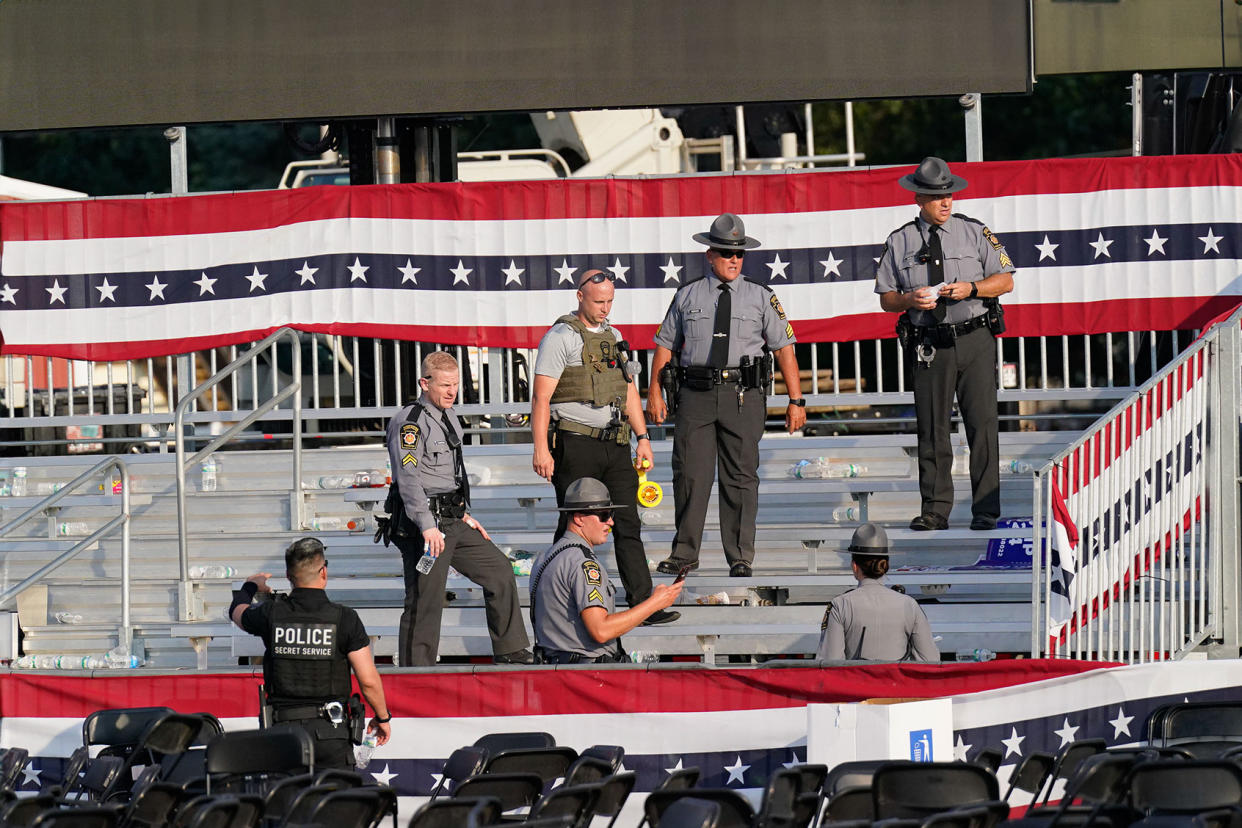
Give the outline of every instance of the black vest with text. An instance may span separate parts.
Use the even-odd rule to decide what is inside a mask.
[[[339,646],[341,608],[329,602],[314,610],[297,609],[286,595],[275,598],[270,618],[271,635],[265,673],[268,695],[275,702],[344,700],[351,694],[349,659]]]

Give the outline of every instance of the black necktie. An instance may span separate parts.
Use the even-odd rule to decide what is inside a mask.
[[[447,442],[454,452],[455,476],[455,481],[468,507],[470,500],[469,481],[465,471],[463,450],[461,440],[453,426],[447,411],[441,410],[442,424]]]
[[[731,317],[731,292],[729,283],[722,283],[718,286],[721,291],[715,311],[713,338],[708,359],[709,366],[720,369],[724,368],[728,365],[729,340]]]
[[[930,224],[928,232],[928,258],[929,284],[938,285],[944,282],[944,256],[940,234],[941,227]],[[947,310],[946,301],[942,297],[937,299],[936,306],[930,311],[937,323],[942,323],[945,319]]]

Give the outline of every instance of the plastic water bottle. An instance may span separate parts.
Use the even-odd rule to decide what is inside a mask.
[[[356,472],[350,485],[354,488],[362,488],[383,487],[385,484],[386,473],[380,470],[369,470]]]
[[[13,475],[10,489],[12,497],[23,497],[27,495],[27,478],[28,472],[27,467],[21,466],[13,467]]]
[[[969,651],[963,650],[959,650],[956,655],[956,660],[962,662],[984,662],[996,659],[996,653],[986,648],[977,648]]]
[[[118,646],[108,651],[104,657],[108,668],[115,669],[123,669],[136,668],[142,666],[143,660],[136,655],[128,653],[122,645]]]
[[[373,529],[371,520],[365,515],[351,518],[346,521],[345,528],[351,532],[367,532]]]
[[[217,579],[234,578],[238,573],[233,567],[221,565],[197,565],[189,568],[189,577],[193,579]]]
[[[355,764],[358,769],[365,769],[369,764],[373,754],[378,744],[378,735],[374,732],[367,732],[364,736],[361,744],[355,747]]]
[[[867,466],[860,464],[851,463],[831,462],[821,457],[809,460],[802,460],[792,466],[787,474],[791,476],[801,479],[851,478],[863,476],[867,471]]]
[[[671,525],[673,522],[673,515],[669,510],[663,509],[641,509],[639,513],[640,521],[643,525]]]
[[[656,663],[660,661],[660,655],[659,651],[653,650],[634,650],[630,652],[630,657],[633,663]]]
[[[11,667],[19,669],[36,669],[36,657],[32,655],[25,655],[13,660],[11,663]]]
[[[951,474],[956,475],[968,475],[970,472],[970,450],[968,445],[963,444],[954,449],[954,457],[951,469]]]
[[[510,560],[512,569],[515,576],[529,576],[532,570],[534,556],[531,552],[524,550],[518,550],[518,551],[506,554]]]
[[[73,613],[66,611],[59,611],[52,616],[58,623],[74,625],[81,624],[83,619],[80,614]]]
[[[318,483],[319,488],[324,489],[332,489],[347,488],[353,485],[353,476],[348,477],[340,475],[320,476]]]
[[[858,510],[854,507],[837,507],[832,510],[831,515],[833,521],[841,521],[852,522],[860,519]]]
[[[346,520],[340,517],[334,516],[323,516],[314,518],[310,522],[311,528],[317,531],[324,531],[339,530],[346,527]]]
[[[430,573],[437,559],[429,553],[425,552],[416,565],[416,571],[425,575]]]
[[[219,464],[215,455],[213,454],[204,459],[201,465],[201,491],[206,492],[215,492],[218,488],[218,478]]]
[[[1007,472],[1015,474],[1029,474],[1035,471],[1034,465],[1026,461],[1020,460],[1012,460],[1004,467]]]
[[[386,457],[385,464],[385,486],[391,485],[392,477],[391,459]]]
[[[76,522],[60,522],[57,526],[57,534],[61,536],[66,536],[87,535],[91,533],[86,522],[74,521]]]

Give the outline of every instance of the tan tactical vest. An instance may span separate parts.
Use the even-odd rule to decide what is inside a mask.
[[[616,349],[616,341],[610,329],[596,333],[589,330],[576,315],[568,314],[559,318],[557,322],[564,323],[576,331],[583,339],[582,366],[565,366],[551,399],[551,403],[588,402],[598,407],[612,404],[624,410],[627,391],[627,386]]]

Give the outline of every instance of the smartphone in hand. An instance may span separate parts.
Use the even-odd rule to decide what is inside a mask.
[[[690,565],[683,565],[680,569],[673,583],[679,583],[684,581],[693,567]]]

